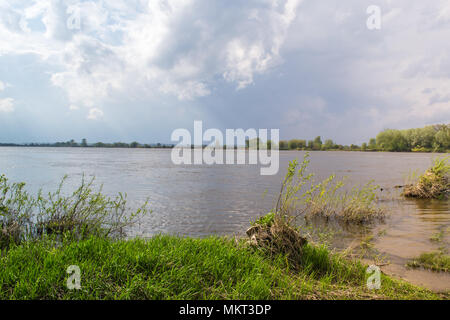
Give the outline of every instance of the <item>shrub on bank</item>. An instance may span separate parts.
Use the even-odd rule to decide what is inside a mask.
[[[93,190],[94,178],[87,182],[83,176],[80,187],[68,195],[63,195],[62,189],[66,178],[62,180],[55,192],[45,195],[40,191],[36,197],[31,196],[25,189],[25,183],[10,183],[5,176],[1,174],[0,179],[0,249],[6,248],[13,244],[19,244],[23,241],[37,239],[48,236],[61,237],[72,237],[76,239],[84,239],[91,236],[120,238],[124,236],[127,227],[136,222],[138,218],[149,212],[147,201],[135,212],[130,213],[127,209],[126,194],[119,193],[114,199],[103,195],[101,186],[98,191]]]
[[[432,167],[427,170],[423,175],[419,177],[418,181],[405,187],[403,194],[406,197],[429,199],[447,199],[450,192],[450,165],[448,162],[448,158],[436,158],[433,163]]]
[[[289,167],[281,188],[275,211],[283,216],[291,216],[296,217],[303,216],[308,219],[315,217],[323,218],[326,220],[334,219],[344,223],[355,224],[370,224],[370,223],[383,220],[385,216],[385,212],[378,204],[377,191],[379,187],[371,182],[359,187],[355,187],[348,191],[344,190],[345,183],[344,179],[338,180],[334,174],[317,184],[313,179],[314,175],[307,173],[307,168],[309,164],[309,154],[306,153],[301,164],[296,160],[290,162]]]

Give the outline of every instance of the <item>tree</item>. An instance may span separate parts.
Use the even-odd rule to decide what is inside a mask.
[[[112,147],[117,148],[126,148],[131,147],[126,143],[120,142],[116,142],[112,144]]]
[[[298,148],[304,149],[305,147],[306,149],[306,140],[297,140],[298,144]]]
[[[289,141],[288,145],[289,149],[294,150],[298,149],[302,149],[306,147],[306,142],[305,140],[293,139]]]
[[[396,152],[405,151],[410,151],[409,147],[408,142],[400,130],[387,129],[383,131],[378,134],[376,139],[377,143],[381,150],[386,151],[398,151]]]
[[[367,149],[367,143],[363,142],[365,143],[362,143],[361,148],[362,151],[366,151]]]
[[[435,143],[434,141],[435,146],[434,146],[436,150],[438,150],[445,151],[450,149],[450,126],[443,125],[438,128],[438,132],[435,135]]]
[[[284,150],[288,149],[288,142],[283,140],[281,141],[279,141],[279,148],[280,150]]]
[[[83,138],[85,139],[82,139],[81,146],[83,147],[87,147],[87,139]]]
[[[376,138],[375,140],[375,138],[371,138],[369,141],[369,149],[374,150],[378,149],[377,148]]]
[[[105,144],[101,142],[98,142],[94,144],[94,147],[99,147],[97,148],[106,147],[106,145]]]
[[[426,127],[419,129],[419,142],[420,146],[427,148],[433,148],[434,141],[436,132],[435,128],[432,126],[426,126]]]
[[[322,137],[318,136],[314,139],[313,146],[313,150],[321,150],[322,146],[322,143],[321,138]]]
[[[324,148],[326,150],[333,149],[335,144],[334,144],[333,140],[329,139],[327,139],[326,141],[325,139]]]
[[[290,140],[288,144],[288,146],[290,150],[294,150],[298,148],[298,144],[297,140],[293,139],[294,140]]]
[[[78,145],[79,144],[75,142],[74,139],[71,139],[68,143],[67,141],[67,145],[71,147],[77,147]]]

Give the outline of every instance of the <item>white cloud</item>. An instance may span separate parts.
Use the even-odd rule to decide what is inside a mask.
[[[227,23],[223,25],[216,25],[217,12],[227,12],[221,3],[204,5],[205,1],[184,0],[150,1],[118,1],[113,4],[108,1],[85,1],[78,4],[80,15],[80,30],[67,29],[68,8],[77,5],[76,1],[39,0],[20,9],[4,4],[2,10],[10,16],[9,23],[0,24],[0,36],[8,44],[0,49],[0,54],[36,53],[46,63],[56,64],[61,71],[53,74],[51,80],[54,85],[66,90],[71,104],[89,107],[104,104],[111,92],[126,95],[129,90],[139,88],[144,95],[159,93],[174,95],[181,100],[189,100],[211,94],[211,89],[220,76],[233,83],[240,89],[252,83],[255,75],[263,73],[281,61],[279,54],[289,27],[296,15],[296,10],[300,0],[254,2],[230,8],[237,13],[218,16]],[[40,19],[45,27],[42,31],[29,30],[31,19]],[[241,33],[247,27],[249,32]],[[232,30],[227,29],[232,25]]]
[[[4,99],[0,99],[0,112],[6,113],[10,113],[14,111],[14,99],[10,98],[6,98]]]
[[[195,81],[187,81],[182,84],[172,83],[167,81],[161,85],[159,89],[164,93],[168,94],[172,94],[178,97],[179,100],[191,100],[198,97],[206,96],[210,94],[210,90],[206,86],[204,83]]]
[[[238,36],[227,43],[226,50],[226,58],[227,62],[226,69],[223,75],[226,80],[232,82],[237,82],[239,90],[244,88],[253,82],[253,76],[264,72],[277,63],[280,58],[279,53],[280,49],[284,42],[289,27],[296,16],[296,10],[301,0],[289,0],[284,3],[284,6],[280,5],[278,1],[273,1],[272,6],[264,13],[265,17],[261,20],[260,16],[258,11],[251,11],[250,17],[258,21],[259,31],[269,35],[268,41],[262,34],[247,36]],[[272,26],[267,29],[267,25]]]
[[[91,108],[89,111],[87,118],[87,119],[92,120],[97,120],[102,117],[103,117],[104,114],[103,111],[97,108]]]
[[[3,82],[0,80],[0,92],[4,91],[6,88],[12,87],[11,84]]]

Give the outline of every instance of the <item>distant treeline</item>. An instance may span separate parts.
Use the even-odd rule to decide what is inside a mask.
[[[441,124],[443,125],[432,125],[421,128],[401,130],[389,129],[383,131],[378,134],[376,138],[370,139],[368,143],[362,143],[360,146],[355,144],[347,145],[336,144],[333,140],[328,139],[323,142],[320,135],[313,140],[292,139],[288,141],[284,140],[279,142],[279,150],[334,150],[357,151],[378,151],[401,152],[448,152],[450,149],[450,125]],[[270,141],[267,143],[270,145]]]
[[[163,144],[159,143],[153,144],[141,144],[137,142],[126,143],[122,142],[107,143],[99,142],[88,144],[87,139],[82,139],[81,143],[78,143],[72,140],[66,142],[46,143],[34,143],[22,144],[4,143],[0,143],[0,146],[11,146],[34,147],[83,147],[88,148],[86,147],[103,148],[172,148],[175,146],[171,144]]]
[[[370,139],[368,143],[345,145],[337,144],[331,139],[324,140],[319,136],[312,140],[295,139],[289,140],[281,140],[279,143],[279,150],[315,150],[330,151],[334,150],[353,151],[378,151],[401,152],[450,152],[450,124],[443,124],[439,125],[432,125],[421,128],[401,130],[387,129],[379,133],[376,138]],[[108,143],[100,142],[89,144],[85,138],[79,143],[72,140],[66,142],[48,143],[34,143],[24,144],[0,143],[0,146],[16,146],[39,147],[85,147],[108,148],[173,148],[174,144],[141,144],[137,142],[126,143],[122,142]],[[259,148],[262,143],[258,138],[246,141],[246,148],[253,147]],[[272,143],[270,140],[265,143],[270,150]]]
[[[421,128],[402,130],[395,130],[391,129],[385,130],[377,135],[376,142],[380,149],[384,151],[412,151],[425,152],[429,151],[438,152],[448,152],[450,149],[450,124],[444,125],[434,125]]]

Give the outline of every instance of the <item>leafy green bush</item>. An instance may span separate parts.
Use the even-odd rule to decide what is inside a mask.
[[[100,237],[124,237],[126,227],[136,222],[139,217],[148,213],[148,202],[144,203],[138,210],[130,213],[127,209],[126,194],[119,193],[114,199],[102,194],[102,187],[97,191],[93,190],[94,178],[87,182],[83,176],[80,187],[67,197],[61,193],[66,177],[62,179],[57,190],[53,193],[49,192],[45,197],[41,191],[33,198],[25,189],[25,183],[10,183],[6,177],[2,174],[0,181],[0,248],[8,247],[12,243],[19,243],[25,240],[41,238],[45,236],[70,237],[81,239],[94,235]]]

